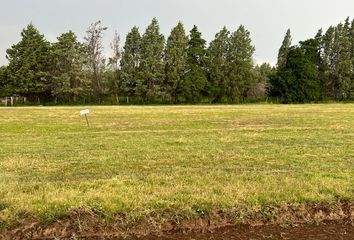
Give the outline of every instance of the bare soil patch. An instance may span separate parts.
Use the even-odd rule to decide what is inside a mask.
[[[153,240],[157,239],[162,240],[183,239],[194,240],[217,240],[221,239],[248,240],[252,239],[253,240],[298,240],[302,239],[311,240],[354,240],[354,226],[352,222],[338,221],[330,221],[328,222],[324,222],[320,224],[303,224],[291,226],[267,225],[261,226],[241,225],[230,227],[217,229],[217,230],[201,233],[192,233],[188,234],[182,233],[166,233],[162,235],[156,235],[140,238],[133,238],[131,239],[149,240]]]
[[[210,239],[285,239],[289,240],[296,239],[323,239],[354,240],[354,202],[340,202],[336,204],[319,204],[291,205],[279,207],[267,207],[244,217],[243,223],[235,223],[236,216],[240,216],[240,213],[216,213],[211,216],[192,220],[167,221],[157,222],[158,216],[149,216],[144,220],[133,225],[129,223],[126,216],[120,215],[113,220],[107,221],[101,216],[92,212],[77,210],[72,211],[68,218],[55,221],[49,224],[45,224],[29,219],[17,222],[0,233],[0,240],[25,239],[83,239],[87,240],[106,239],[125,239],[129,240],[138,239],[146,240],[159,239],[163,240],[174,239],[199,239],[203,240]]]

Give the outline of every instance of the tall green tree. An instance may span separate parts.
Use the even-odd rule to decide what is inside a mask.
[[[325,44],[323,30],[322,28],[318,30],[318,31],[314,38],[314,42],[317,48],[314,62],[317,67],[320,81],[321,89],[321,100],[326,99],[327,99],[326,86],[325,88],[327,81],[327,65],[325,61],[324,54],[324,48]]]
[[[122,89],[122,94],[126,96],[127,100],[127,103],[129,103],[129,98],[136,96],[137,88],[137,82],[140,64],[141,54],[141,36],[138,27],[133,27],[129,33],[127,34],[125,44],[123,50],[122,57],[120,62],[121,70],[120,76],[121,80],[120,88]]]
[[[84,45],[77,40],[77,36],[71,31],[63,34],[57,38],[58,41],[52,45],[52,49],[53,67],[52,72],[53,80],[51,86],[52,93],[58,100],[76,102],[80,97],[83,98],[90,95],[90,83],[85,73],[84,68],[87,61],[86,49],[85,49]]]
[[[105,85],[103,81],[103,75],[105,68],[105,58],[103,52],[104,49],[103,44],[103,40],[104,32],[107,28],[102,25],[100,20],[96,22],[91,24],[87,30],[84,39],[88,57],[89,67],[91,71],[92,75],[91,77],[94,96],[99,103],[105,92]]]
[[[347,99],[354,97],[354,92],[352,92],[353,87],[352,74],[353,68],[351,54],[350,29],[349,21],[348,18],[345,24],[340,24],[336,27],[334,37],[335,50],[336,58],[335,74],[336,78],[335,87],[336,91],[335,92],[335,98],[340,100]]]
[[[247,96],[248,91],[255,83],[256,78],[254,77],[253,64],[253,55],[256,48],[252,45],[252,41],[250,37],[250,32],[242,25],[231,35],[228,59],[230,66],[228,81],[228,97],[232,102],[241,101]]]
[[[353,62],[353,67],[354,65],[354,18],[351,23],[350,33],[351,47],[351,55]]]
[[[288,53],[285,67],[278,69],[278,73],[271,77],[272,91],[272,96],[277,98],[284,103],[301,103],[321,100],[321,86],[317,67],[314,60],[317,58],[317,42],[314,38],[300,43],[300,46],[291,47]]]
[[[8,89],[8,85],[7,76],[6,68],[5,66],[1,66],[0,69],[0,96],[5,96],[9,95],[10,91],[10,89]]]
[[[229,63],[228,58],[230,43],[230,32],[225,26],[220,32],[216,34],[215,38],[210,44],[208,50],[208,62],[209,84],[209,96],[213,102],[222,102],[227,95],[227,87],[229,71],[230,66]]]
[[[188,56],[187,61],[187,72],[184,79],[182,88],[183,92],[186,102],[193,103],[199,102],[203,96],[203,92],[207,85],[206,62],[206,53],[207,55],[206,46],[206,41],[202,38],[202,34],[198,30],[197,26],[194,26],[190,32],[190,39],[188,43],[187,52]]]
[[[173,28],[169,37],[168,36],[165,52],[165,71],[166,75],[164,84],[165,92],[168,98],[176,104],[180,95],[182,91],[182,82],[185,76],[187,68],[187,56],[188,58],[187,50],[189,38],[186,34],[183,24],[180,21],[177,26]]]
[[[158,22],[156,18],[153,18],[151,24],[147,28],[141,39],[141,53],[140,64],[139,81],[137,85],[137,92],[138,96],[142,98],[144,102],[150,102],[161,96],[161,90],[162,84],[164,80],[164,63],[163,59],[164,55],[165,40],[164,36],[160,32],[160,30]]]
[[[354,98],[354,85],[353,74],[354,70],[353,53],[353,24],[351,23],[349,18],[347,18],[344,24],[341,23],[334,27],[332,26],[328,28],[322,39],[323,44],[322,57],[324,72],[323,88],[325,89],[324,93],[325,97],[340,100],[350,99]]]
[[[121,57],[120,41],[120,37],[117,31],[115,31],[113,39],[110,44],[111,49],[113,52],[112,56],[109,58],[109,62],[108,63],[112,68],[114,70],[119,70],[119,64]]]
[[[255,66],[254,71],[255,71],[256,83],[253,85],[251,87],[247,94],[247,96],[255,99],[261,99],[267,97],[269,93],[270,89],[270,76],[275,73],[275,69],[268,63],[263,63],[263,64]]]
[[[277,67],[280,68],[284,67],[286,64],[287,56],[290,49],[292,42],[291,31],[292,30],[288,29],[285,36],[281,46],[279,50],[278,55]]]
[[[111,57],[109,57],[108,66],[108,68],[105,73],[105,76],[109,91],[109,93],[115,96],[117,104],[118,102],[119,104],[119,96],[121,96],[125,93],[121,87],[122,86],[121,81],[120,61],[121,59],[120,38],[120,37],[117,31],[115,31],[113,39],[110,44],[111,49],[113,53]]]
[[[354,18],[351,23],[350,33],[351,49],[352,68],[352,78],[351,76],[352,84],[352,93],[353,95],[354,87]],[[352,98],[354,97],[352,96],[351,96]]]
[[[44,37],[35,27],[31,22],[22,32],[21,35],[22,40],[7,50],[7,58],[9,62],[7,70],[8,81],[13,93],[21,95],[26,97],[33,101],[34,100],[39,102],[50,99],[50,86],[51,80],[49,72],[49,67],[51,63],[50,54],[50,44]]]
[[[335,48],[336,48],[334,40],[335,31],[335,27],[331,26],[330,26],[325,33],[322,38],[322,59],[323,63],[324,77],[322,85],[323,90],[323,94],[325,98],[331,98],[331,99],[335,98],[335,87],[336,77],[335,73],[336,63],[336,58],[337,56]]]

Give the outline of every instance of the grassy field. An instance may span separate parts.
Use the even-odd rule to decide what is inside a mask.
[[[327,105],[254,105],[232,106],[172,106],[142,107],[89,107],[93,111],[89,116],[92,126],[87,129],[84,117],[79,117],[79,107],[56,107],[0,108],[0,221],[5,225],[21,217],[30,215],[46,221],[65,216],[72,209],[80,208],[95,209],[108,217],[122,212],[135,217],[142,217],[147,214],[169,212],[182,217],[197,217],[217,210],[232,211],[236,209],[256,209],[265,205],[280,205],[288,203],[333,202],[340,200],[354,201],[354,104],[331,104]]]

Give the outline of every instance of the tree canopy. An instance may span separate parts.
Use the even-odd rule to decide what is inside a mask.
[[[252,42],[251,34],[243,24],[234,31],[230,31],[225,25],[208,44],[195,24],[188,34],[182,22],[178,22],[166,38],[160,31],[158,20],[154,18],[141,36],[138,27],[133,27],[126,36],[121,49],[119,33],[115,32],[111,44],[111,54],[104,49],[103,38],[106,27],[99,21],[93,23],[88,27],[83,41],[79,40],[74,32],[69,31],[60,35],[54,43],[50,43],[31,22],[22,30],[20,41],[9,48],[6,53],[9,65],[0,67],[0,96],[24,96],[32,103],[110,103],[146,104],[155,103],[237,103],[267,99],[275,102],[292,103],[314,102],[326,100],[348,101],[354,99],[354,20],[348,19],[327,29],[321,29],[311,38],[293,45],[290,28],[286,33],[278,52],[277,64],[273,67],[266,62],[256,66],[254,58],[255,48]]]

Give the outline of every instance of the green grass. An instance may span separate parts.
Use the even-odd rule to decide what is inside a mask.
[[[354,195],[354,104],[330,104],[326,105],[255,105],[233,106],[175,106],[153,107],[91,107],[90,119],[92,128],[85,127],[85,118],[79,117],[79,107],[56,107],[0,108],[0,221],[5,224],[30,215],[45,221],[66,215],[71,209],[82,208],[94,209],[107,216],[124,213],[142,217],[146,214],[167,212],[183,217],[199,216],[217,210],[232,211],[241,207],[252,210],[265,205],[280,205],[289,203],[332,202],[343,199],[353,201]]]

